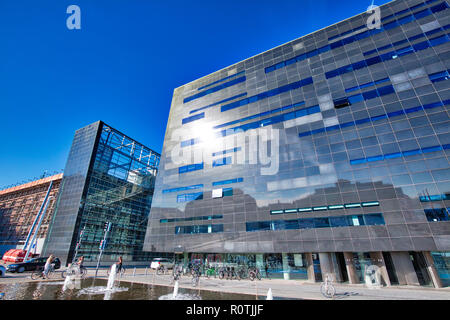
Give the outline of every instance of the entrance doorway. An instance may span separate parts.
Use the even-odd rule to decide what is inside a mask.
[[[388,275],[391,285],[397,285],[399,284],[394,265],[392,259],[392,258],[389,252],[382,252],[383,257]]]
[[[316,282],[320,282],[324,279],[322,279],[322,274],[320,264],[319,254],[317,253],[312,253],[313,262],[315,279]]]
[[[430,277],[428,273],[426,260],[425,259],[422,253],[423,252],[409,252],[410,258],[412,262],[420,285],[423,286],[432,286],[431,278]]]
[[[341,281],[346,284],[349,280],[345,262],[344,254],[341,252],[337,252],[339,253],[335,253],[337,262],[341,277]]]

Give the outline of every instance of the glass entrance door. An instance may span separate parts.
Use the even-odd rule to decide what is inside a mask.
[[[319,254],[317,253],[312,253],[313,262],[314,268],[315,281],[318,282],[319,282],[323,281],[322,276],[322,274],[320,264]]]
[[[417,275],[418,280],[420,285],[423,286],[431,286],[432,284],[431,279],[428,273],[426,261],[422,253],[420,252],[410,252],[410,257]]]
[[[342,279],[340,280],[344,283],[347,283],[349,280],[346,267],[344,255],[342,252],[335,253],[337,262],[339,268]]]

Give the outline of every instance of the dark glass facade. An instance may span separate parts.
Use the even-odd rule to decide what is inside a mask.
[[[429,252],[444,253],[450,251],[449,195],[450,191],[450,79],[448,71],[450,67],[450,6],[446,1],[432,0],[391,1],[381,8],[381,29],[369,29],[367,23],[370,13],[364,13],[273,49],[175,89],[172,103],[144,248],[149,251],[183,252],[204,257],[218,253],[226,262],[231,254],[254,255],[254,261],[262,270],[274,260],[287,278],[308,264],[314,271],[316,281],[325,269],[332,270],[344,281],[361,282],[368,265],[379,263],[390,276],[391,282],[428,285],[430,281],[424,274],[433,259]],[[201,221],[194,218],[220,215],[220,219]],[[403,275],[416,270],[417,277],[412,280]]]
[[[76,256],[84,256],[86,262],[96,262],[100,251],[99,247],[104,235],[105,223],[111,222],[112,226],[108,234],[102,261],[116,261],[120,255],[125,262],[130,261],[137,262],[150,260],[150,254],[142,251],[146,225],[152,201],[154,186],[160,155],[100,121],[77,131],[69,155],[55,214],[45,248],[47,254],[54,254],[64,261],[71,262],[74,257],[76,245],[80,244]],[[79,235],[84,230],[80,240]]]

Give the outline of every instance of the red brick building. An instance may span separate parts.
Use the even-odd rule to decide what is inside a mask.
[[[47,235],[48,227],[53,215],[59,189],[63,173],[47,177],[14,187],[2,190],[0,190],[0,255],[12,248],[22,248],[25,241],[35,219],[42,205],[51,182],[53,180],[52,188],[49,195],[49,204],[36,238],[37,240],[36,252],[39,254],[44,241]]]

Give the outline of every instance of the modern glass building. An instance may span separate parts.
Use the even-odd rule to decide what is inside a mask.
[[[102,261],[116,261],[120,255],[125,262],[130,261],[136,262],[149,260],[150,254],[142,251],[144,236],[153,195],[154,185],[160,155],[152,150],[105,124],[99,121],[76,131],[65,169],[56,206],[55,212],[44,249],[45,255],[54,254],[66,263],[83,254],[87,262],[97,262],[101,244],[105,234],[105,224],[111,222],[111,227],[106,239]]]
[[[326,272],[340,282],[361,283],[374,267],[385,285],[399,284],[449,286],[450,220],[449,216],[450,198],[450,73],[450,4],[440,0],[404,0],[391,2],[381,7],[381,24],[379,29],[370,23],[376,11],[366,12],[258,55],[175,89],[170,113],[145,242],[144,250],[175,252],[181,260],[200,259],[209,263],[216,261],[239,266],[252,264],[274,277],[319,281]]]

